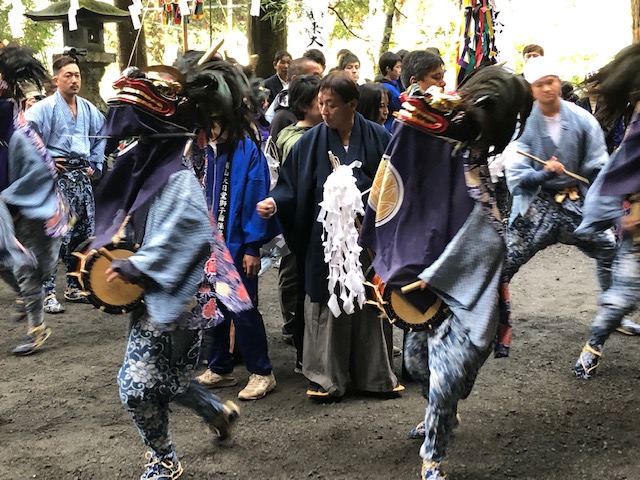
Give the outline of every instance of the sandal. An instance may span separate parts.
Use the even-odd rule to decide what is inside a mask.
[[[579,358],[574,367],[574,374],[578,377],[587,380],[591,379],[595,375],[600,359],[602,356],[602,346],[597,345],[594,347],[587,343],[582,350]]]

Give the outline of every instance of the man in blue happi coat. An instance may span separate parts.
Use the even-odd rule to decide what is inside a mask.
[[[206,172],[205,181],[207,202],[213,218],[224,239],[254,306],[251,310],[235,313],[220,305],[225,320],[206,332],[212,339],[212,350],[208,369],[197,378],[199,382],[209,387],[226,387],[235,385],[237,381],[233,373],[233,360],[230,350],[230,328],[233,321],[238,346],[250,375],[247,386],[237,394],[240,400],[254,400],[262,398],[277,386],[268,354],[266,333],[263,319],[258,309],[258,272],[260,268],[260,247],[280,232],[271,227],[276,223],[260,218],[254,206],[268,194],[270,183],[269,167],[255,135],[246,101],[250,94],[248,80],[237,67],[226,62],[218,61],[211,64],[210,70],[220,85],[225,85],[230,94],[211,100],[211,113],[214,125],[206,150]]]

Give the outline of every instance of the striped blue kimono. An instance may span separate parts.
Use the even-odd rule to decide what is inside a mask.
[[[76,223],[63,238],[60,255],[65,263],[68,273],[76,271],[77,259],[71,254],[94,233],[95,211],[93,190],[91,180],[87,173],[89,167],[93,168],[96,178],[100,177],[103,169],[105,140],[98,137],[104,124],[104,116],[88,101],[76,95],[77,117],[73,116],[71,110],[60,93],[55,94],[37,103],[26,112],[27,119],[42,139],[50,155],[54,158],[66,158],[66,170],[59,175],[58,182],[76,216]],[[45,296],[55,295],[55,273],[45,284]],[[78,289],[79,285],[76,278],[67,276],[67,289]]]

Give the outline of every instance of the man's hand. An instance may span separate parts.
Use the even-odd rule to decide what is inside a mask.
[[[92,167],[88,167],[87,172],[86,170],[86,175],[91,178],[94,173],[94,169]]]
[[[260,270],[261,264],[260,258],[250,255],[244,254],[243,259],[242,266],[244,271],[248,278],[252,278],[256,276]]]
[[[640,221],[633,215],[626,215],[621,218],[621,228],[626,232],[633,234],[637,233],[640,229]]]
[[[275,211],[275,203],[273,199],[269,198],[263,200],[256,205],[256,210],[260,217],[266,219],[270,218],[274,215]]]
[[[106,277],[107,275],[106,282],[110,283],[117,279],[123,280],[122,281],[127,284],[131,284],[130,283],[126,278],[122,276],[116,271],[109,267],[105,272]]]
[[[62,173],[68,170],[66,168],[63,163],[66,163],[67,159],[62,157],[58,157],[54,159],[56,164],[56,168],[58,172],[58,173]]]
[[[544,167],[545,170],[555,172],[553,173],[559,174],[564,173],[565,169],[563,165],[559,162],[555,156],[552,156],[546,163]]]

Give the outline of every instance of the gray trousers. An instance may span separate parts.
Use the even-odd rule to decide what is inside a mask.
[[[343,396],[348,386],[356,390],[376,393],[391,392],[399,383],[392,369],[389,352],[392,347],[392,336],[389,331],[391,327],[387,322],[383,322],[373,308],[367,306],[351,315],[341,314],[338,318],[334,317],[326,304],[313,303],[308,295],[305,300],[305,322],[303,364],[303,374],[311,381],[317,383],[334,396]]]
[[[407,371],[418,381],[422,383],[427,404],[424,420],[426,436],[420,451],[421,457],[427,461],[440,462],[445,458],[446,447],[456,422],[457,407],[460,400],[467,398],[471,391],[479,370],[492,350],[492,346],[482,352],[472,343],[464,327],[456,317],[452,315],[434,330],[407,333],[404,352]]]
[[[42,324],[44,320],[43,302],[44,296],[43,283],[55,270],[61,243],[61,239],[48,237],[44,231],[44,224],[42,220],[32,220],[20,215],[14,222],[15,234],[17,239],[34,254],[36,261],[35,266],[25,264],[14,267],[12,274],[6,271],[2,273],[3,279],[9,284],[16,294],[22,296],[24,300],[24,306],[27,316],[29,330]]]
[[[634,310],[640,297],[640,266],[638,254],[631,237],[625,237],[618,250],[612,269],[612,285],[608,290],[602,293],[599,300],[600,308],[592,324],[591,335],[589,342],[592,346],[602,346],[613,331],[620,326],[622,319]]]

